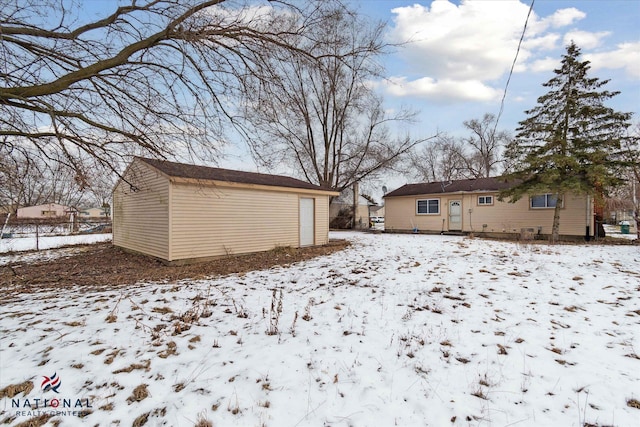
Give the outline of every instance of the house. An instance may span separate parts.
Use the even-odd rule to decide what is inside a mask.
[[[79,217],[82,218],[88,219],[103,218],[108,218],[108,207],[106,211],[105,208],[98,207],[94,207],[92,208],[84,209],[79,212]]]
[[[385,231],[406,231],[436,233],[460,232],[465,233],[482,233],[488,236],[522,236],[530,238],[534,235],[543,236],[551,235],[555,204],[555,197],[551,194],[538,194],[523,198],[515,203],[497,200],[498,193],[511,185],[502,178],[486,178],[411,184],[405,185],[385,195]],[[559,234],[563,237],[593,237],[594,223],[594,205],[591,197],[584,195],[567,194],[561,209]]]
[[[354,221],[353,212],[354,189],[357,194],[359,186],[352,187],[348,188],[342,191],[339,196],[332,199],[330,205],[330,220],[332,227],[339,228],[353,228]],[[355,214],[355,228],[359,229],[368,228],[370,215],[369,211],[370,201],[361,195],[359,195]]]
[[[17,213],[17,218],[35,218],[39,219],[50,218],[60,218],[68,216],[70,213],[74,213],[76,209],[56,203],[49,203],[40,205],[18,208]]]
[[[123,174],[113,191],[113,242],[116,246],[155,257],[170,263],[182,263],[205,260],[227,255],[264,251],[279,247],[298,247],[328,244],[329,197],[338,193],[289,177],[191,165],[136,157]]]

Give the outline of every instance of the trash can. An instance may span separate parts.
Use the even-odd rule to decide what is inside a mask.
[[[630,232],[630,225],[628,221],[622,221],[620,224],[621,233],[624,234],[629,234]]]

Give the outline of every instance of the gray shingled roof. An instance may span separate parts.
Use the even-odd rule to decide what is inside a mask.
[[[302,189],[332,191],[310,183],[286,176],[265,174],[210,167],[193,165],[153,159],[138,157],[136,158],[157,169],[171,177],[175,177],[192,179],[230,182],[271,186],[276,186]]]
[[[488,178],[483,178],[459,180],[424,183],[407,184],[391,192],[387,193],[384,197],[391,197],[406,196],[428,194],[440,194],[460,192],[498,191],[509,188],[514,184],[506,181],[505,177],[490,177]]]

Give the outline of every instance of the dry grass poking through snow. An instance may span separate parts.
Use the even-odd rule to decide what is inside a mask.
[[[0,289],[11,294],[36,292],[45,288],[63,288],[75,285],[83,286],[87,290],[113,289],[117,285],[128,285],[143,281],[169,282],[187,279],[193,279],[246,272],[299,262],[319,256],[327,255],[345,248],[349,243],[344,240],[332,240],[328,245],[304,248],[279,247],[273,250],[254,254],[225,257],[207,262],[181,266],[168,266],[153,258],[126,252],[108,243],[100,243],[85,247],[74,253],[67,249],[58,250],[70,254],[60,257],[55,257],[55,250],[47,251],[52,261],[34,259],[34,254],[25,253],[23,262],[19,255],[5,256],[12,261],[8,263],[0,262]]]
[[[341,234],[354,243],[343,251],[291,265],[203,280],[183,280],[107,288],[70,287],[15,294],[5,300],[0,317],[3,410],[0,421],[12,425],[40,420],[15,415],[10,398],[52,397],[40,388],[41,377],[56,372],[62,380],[61,394],[90,400],[93,410],[83,419],[55,416],[42,421],[64,425],[166,425],[181,426],[386,425],[475,426],[532,425],[628,426],[640,419],[640,255],[638,248],[583,245],[530,245],[445,236]]]

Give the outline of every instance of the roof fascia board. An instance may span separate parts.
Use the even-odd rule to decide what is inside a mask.
[[[388,196],[386,195],[382,198],[396,198],[405,197],[426,196],[430,196],[435,195],[439,196],[448,195],[473,194],[486,193],[497,193],[501,190],[477,190],[467,191],[461,190],[463,191],[452,192],[448,192],[426,193],[419,193],[404,195],[393,196],[395,195]]]
[[[211,180],[177,177],[167,177],[172,183],[181,184],[189,184],[203,186],[220,187],[244,189],[248,189],[280,192],[299,193],[333,196],[339,195],[340,193],[332,190],[310,189],[294,187],[289,187],[269,185],[231,182],[227,181]]]

